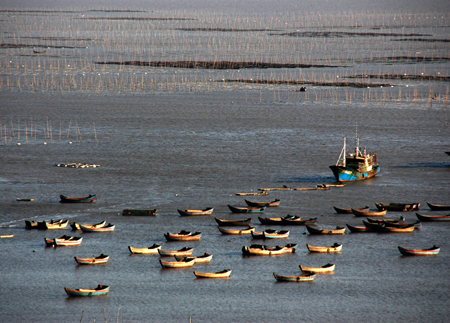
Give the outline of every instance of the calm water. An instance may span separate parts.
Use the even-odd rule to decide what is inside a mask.
[[[377,152],[382,171],[376,178],[324,191],[275,191],[266,196],[248,198],[260,201],[281,199],[281,206],[267,210],[262,217],[276,217],[294,214],[305,218],[318,217],[321,227],[362,223],[360,218],[335,213],[333,207],[375,207],[374,202],[421,202],[421,213],[430,214],[426,201],[450,205],[450,157],[443,152],[450,150],[448,81],[430,80],[369,79],[370,83],[389,82],[394,86],[364,88],[309,85],[306,93],[293,91],[299,86],[227,82],[233,79],[309,80],[336,81],[336,76],[368,74],[450,75],[447,59],[428,61],[387,61],[385,57],[415,55],[448,57],[448,42],[400,41],[393,36],[343,35],[351,30],[380,32],[379,26],[389,26],[384,32],[418,33],[432,36],[407,36],[437,39],[448,38],[448,10],[437,14],[442,2],[436,2],[434,14],[414,3],[409,11],[400,7],[362,7],[324,14],[327,19],[294,11],[295,4],[287,1],[285,10],[261,6],[251,14],[236,7],[219,10],[217,4],[204,7],[198,1],[183,10],[168,1],[163,8],[137,2],[134,12],[92,12],[90,6],[72,8],[68,3],[63,12],[0,11],[2,44],[11,44],[1,48],[0,234],[15,234],[13,239],[0,239],[1,274],[0,319],[5,322],[80,322],[107,321],[134,322],[188,322],[190,316],[193,322],[310,322],[381,322],[448,322],[449,224],[423,223],[423,229],[410,234],[347,234],[340,236],[310,236],[302,226],[282,227],[291,231],[288,239],[263,242],[269,246],[299,243],[298,252],[274,257],[242,257],[241,246],[259,243],[248,236],[224,236],[218,231],[214,216],[231,219],[250,216],[230,213],[227,204],[244,205],[244,199],[234,193],[255,191],[263,187],[310,187],[334,181],[329,166],[336,162],[345,137],[352,148],[357,125],[361,146]],[[96,61],[133,60],[218,60],[339,64],[338,68],[209,70],[110,65],[101,66]],[[45,248],[44,238],[72,234],[70,230],[46,231],[24,230],[24,219],[38,221],[63,218],[87,224],[106,220],[117,225],[113,233],[75,233],[85,241],[78,248]],[[160,243],[165,250],[193,246],[195,255],[213,253],[213,261],[187,269],[162,270],[156,255],[130,255],[126,246],[144,247]],[[271,273],[299,274],[299,265],[318,266],[335,262],[335,274],[318,276],[313,283],[277,283]],[[86,288],[100,284],[112,286],[108,297],[68,298],[63,287]],[[162,234],[186,229],[204,233],[199,243],[166,242]],[[396,247],[426,248],[439,244],[442,253],[432,257],[402,257]],[[304,38],[269,34],[274,32],[254,31],[268,26],[277,34],[302,30],[338,31],[336,38],[316,34]],[[192,270],[211,272],[229,268],[233,270],[230,280],[196,280]],[[325,246],[337,242],[344,244],[340,254],[308,254],[306,243]],[[112,257],[107,265],[77,266],[73,256],[88,257],[102,253]],[[94,204],[60,205],[59,194],[74,196],[98,195]],[[157,217],[124,217],[117,214],[126,208],[158,208]],[[214,206],[213,217],[179,217],[176,209],[201,208]],[[100,168],[78,169],[54,167],[56,163],[72,162],[100,164]],[[253,31],[230,32],[178,30],[182,28],[230,28],[235,26]],[[126,17],[183,17],[197,20],[122,20]],[[388,218],[405,217],[410,223],[416,220],[415,213],[390,212]],[[257,215],[250,215],[257,232],[270,227],[259,224]],[[31,53],[36,44],[47,50],[43,55]],[[16,198],[34,198],[35,202],[17,202]],[[108,4],[110,10],[125,8]]]

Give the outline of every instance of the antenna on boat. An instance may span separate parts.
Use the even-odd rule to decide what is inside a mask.
[[[359,156],[359,139],[358,135],[357,124],[356,125],[356,142],[355,153],[355,157]]]

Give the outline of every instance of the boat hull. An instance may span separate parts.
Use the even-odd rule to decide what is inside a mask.
[[[233,270],[228,269],[218,272],[210,273],[206,273],[194,271],[194,275],[198,278],[229,278],[232,271]]]
[[[398,246],[398,248],[400,252],[403,255],[436,255],[439,253],[440,249],[439,247],[432,246],[434,247],[427,249],[409,249]]]
[[[99,286],[98,288],[94,289],[70,289],[66,287],[65,288],[66,293],[70,296],[95,296],[106,295],[109,291],[109,286]]]
[[[333,166],[329,166],[338,182],[343,182],[358,181],[367,179],[373,177],[380,171],[380,167],[378,166],[373,166],[372,170],[368,172],[359,172],[356,170],[352,168],[341,166],[331,165]]]
[[[450,214],[448,215],[424,215],[417,213],[416,214],[417,218],[421,221],[429,222],[434,221],[450,221]]]
[[[309,281],[313,281],[316,276],[316,274],[304,274],[296,276],[291,276],[281,275],[274,273],[273,274],[274,276],[277,281],[284,282],[298,282]]]

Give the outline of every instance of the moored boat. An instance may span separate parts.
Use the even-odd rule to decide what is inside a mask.
[[[346,149],[346,141],[344,137],[344,145],[340,155],[335,165],[329,166],[338,182],[343,182],[364,180],[375,176],[380,171],[380,167],[379,167],[376,153],[372,154],[366,153],[366,149],[362,153],[359,147],[359,139],[357,135],[355,152],[347,154]]]
[[[114,231],[115,227],[116,226],[112,224],[108,224],[108,225],[96,227],[90,226],[80,225],[80,229],[84,232],[110,232]]]
[[[251,221],[252,223],[252,218],[249,218],[241,220],[233,220],[223,219],[215,217],[215,221],[220,225],[218,226],[250,226]]]
[[[189,209],[183,210],[177,209],[178,213],[182,216],[198,216],[202,215],[207,216],[211,215],[214,209],[215,208],[209,207],[206,208],[201,210],[199,209]]]
[[[280,205],[281,201],[278,199],[272,200],[274,201],[264,202],[250,201],[246,199],[245,200],[245,201],[248,206],[257,207],[277,207]]]
[[[264,238],[269,239],[279,239],[288,238],[290,231],[286,230],[279,230],[281,231],[275,230],[264,230],[263,232]]]
[[[417,218],[421,221],[429,222],[430,221],[450,221],[450,214],[446,215],[425,215],[417,213],[416,214]]]
[[[273,274],[276,280],[280,282],[295,282],[312,281],[315,279],[316,275],[316,274],[311,272],[309,273],[304,273],[300,275],[281,275],[274,272]]]
[[[106,255],[102,254],[98,256],[97,257],[85,258],[74,257],[75,261],[80,265],[88,265],[103,264],[107,263],[109,259],[109,255]]]
[[[64,288],[66,292],[69,296],[95,296],[106,295],[109,291],[109,286],[105,285],[98,285],[96,288],[92,289],[70,289],[66,287]]]
[[[195,259],[191,257],[185,257],[185,258],[178,261],[177,260],[173,261],[165,261],[161,259],[159,261],[162,267],[165,268],[182,268],[191,267],[194,265],[195,261]]]
[[[102,227],[106,225],[106,221],[104,221],[94,224],[84,224],[83,226],[87,228],[94,227]],[[80,225],[79,223],[75,222],[71,223],[70,222],[70,226],[72,227],[72,230],[81,230]]]
[[[345,234],[345,232],[346,228],[337,226],[336,229],[321,229],[312,227],[308,225],[306,225],[306,227],[309,233],[312,234],[320,234],[324,235],[329,234]]]
[[[299,265],[300,269],[304,272],[321,273],[325,273],[334,272],[335,268],[335,264],[332,264],[328,263],[328,264],[318,267],[309,267],[301,265]]]
[[[190,256],[192,253],[194,249],[190,247],[184,247],[178,250],[164,250],[158,249],[158,251],[157,251],[161,257],[170,256]]]
[[[68,221],[69,220],[58,219],[60,220],[53,221],[55,220],[46,221],[46,220],[39,222],[32,221],[28,220],[25,220],[26,229],[60,229],[67,227]]]
[[[450,205],[446,205],[434,204],[427,202],[426,202],[428,206],[429,206],[431,210],[450,210]]]
[[[216,272],[202,272],[194,271],[194,275],[198,278],[229,278],[232,271],[231,269],[224,269],[224,270]]]
[[[437,255],[440,251],[440,247],[438,247],[434,245],[433,247],[426,249],[409,249],[398,246],[399,252],[403,254],[401,255]]]
[[[60,195],[60,202],[63,203],[91,203],[96,199],[96,195],[90,195],[86,197],[68,197],[64,195]]]
[[[386,204],[379,202],[375,202],[376,207],[381,211],[383,210],[392,211],[400,211],[404,212],[418,210],[420,205],[420,203],[411,203],[407,204],[403,203],[394,203]]]
[[[368,217],[373,216],[380,217],[385,216],[385,215],[387,212],[387,210],[374,210],[366,209],[368,210],[359,211],[355,209],[352,209],[352,213],[357,217]]]
[[[225,235],[250,235],[252,231],[255,231],[255,228],[251,226],[246,227],[248,228],[238,229],[227,229],[219,226],[218,228],[221,233]]]
[[[275,239],[288,238],[290,232],[287,230],[279,230],[281,231],[270,229],[269,229],[259,232],[253,231],[251,232],[252,238],[257,239],[261,239],[265,238],[270,239]]]
[[[306,244],[309,251],[312,252],[324,253],[339,252],[342,250],[342,244],[334,243],[333,245],[329,246],[313,246],[309,244]]]
[[[12,234],[8,234],[6,235],[0,235],[0,238],[11,238],[15,236]]]
[[[59,238],[50,239],[52,238],[44,238],[45,242],[47,246],[55,246],[53,247],[60,246],[77,246],[81,244],[83,239],[82,237],[75,237],[65,235]]]
[[[265,191],[259,191],[261,192],[257,192],[243,193],[236,193],[237,196],[260,196],[269,194]]]
[[[380,224],[391,223],[395,224],[404,223],[405,221],[405,217],[401,216],[400,217],[399,219],[388,218],[378,219],[370,217],[368,217],[366,218],[368,222],[373,223],[382,223]]]
[[[174,256],[177,261],[183,260],[185,258],[194,259],[194,263],[209,263],[212,259],[213,255],[206,252],[202,255],[198,256],[182,256],[176,255]]]
[[[311,218],[307,220],[302,220],[302,218],[297,216],[290,215],[284,216],[286,217],[268,218],[258,217],[258,218],[262,224],[277,225],[299,225],[312,224],[317,223],[317,218]]]
[[[378,232],[397,233],[410,233],[414,231],[416,225],[412,224],[408,225],[399,227],[397,226],[393,226],[392,224],[388,225],[383,223],[371,223],[363,220],[363,222],[365,226]]]
[[[167,232],[169,233],[164,234],[164,237],[169,241],[193,241],[200,240],[202,233],[200,232],[193,232],[182,230],[181,232],[175,233]]]
[[[291,253],[295,252],[299,245],[295,244],[288,244],[284,246],[281,246],[269,247],[265,245],[253,244],[249,246],[244,246],[242,247],[242,251],[243,255],[255,255],[264,256],[279,255],[287,253]]]
[[[356,209],[350,208],[340,208],[333,206],[334,210],[335,208],[336,213],[343,214],[351,214],[353,213],[352,210],[362,211],[367,210],[370,208],[367,206],[363,208]]]
[[[236,206],[228,205],[228,206],[232,213],[263,213],[266,208],[265,206],[261,207],[246,206]]]
[[[125,216],[155,216],[157,212],[157,209],[125,209],[122,211],[122,215]]]
[[[45,221],[44,222],[45,229],[50,230],[60,229],[64,229],[68,226],[69,220],[67,220],[57,223],[53,223]]]
[[[346,224],[349,230],[353,233],[370,232],[374,232],[376,231],[372,229],[365,226],[354,226],[347,224]]]
[[[157,244],[153,244],[152,246],[145,248],[137,248],[130,246],[128,246],[128,248],[131,254],[158,254],[158,250],[161,249],[161,245]]]

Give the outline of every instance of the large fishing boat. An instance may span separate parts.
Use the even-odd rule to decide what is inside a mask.
[[[344,145],[336,165],[329,166],[333,173],[337,181],[341,182],[365,180],[374,176],[380,171],[380,167],[379,167],[376,153],[372,154],[366,153],[366,149],[365,147],[362,153],[359,147],[359,139],[356,135],[356,143],[355,152],[347,154],[346,149],[346,140],[344,137]]]

